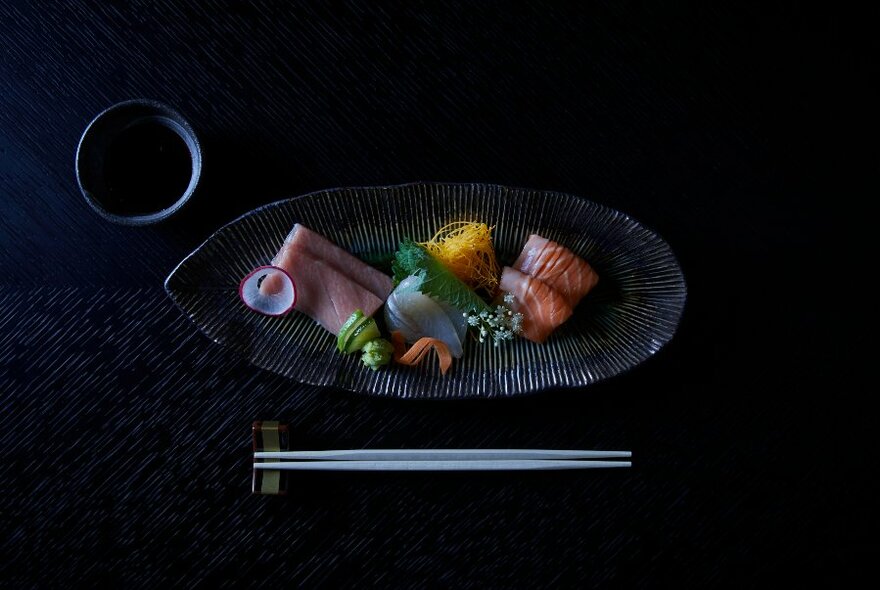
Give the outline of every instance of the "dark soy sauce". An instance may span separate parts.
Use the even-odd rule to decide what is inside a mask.
[[[171,206],[185,193],[192,175],[192,164],[190,151],[184,140],[176,131],[159,121],[147,120],[128,127],[109,143],[104,162],[104,177],[107,188],[105,208],[112,213],[123,215],[138,215],[156,212]]]

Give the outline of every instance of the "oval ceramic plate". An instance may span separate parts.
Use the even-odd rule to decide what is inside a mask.
[[[454,398],[511,396],[558,386],[585,386],[626,371],[653,355],[673,337],[685,304],[686,288],[682,272],[669,246],[660,237],[626,215],[584,199],[559,193],[508,188],[494,185],[417,183],[399,186],[333,189],[265,205],[224,226],[178,265],[164,284],[171,298],[209,338],[247,357],[255,365],[308,384],[331,386],[377,395],[410,398]],[[391,366],[375,372],[361,366],[358,354],[346,356],[336,353],[335,338],[306,316],[295,312],[277,319],[252,312],[238,299],[238,283],[251,269],[270,262],[295,222],[301,222],[362,259],[394,251],[403,236],[425,241],[444,223],[473,219],[494,226],[495,247],[501,264],[511,264],[532,232],[561,243],[589,261],[600,276],[599,284],[577,307],[572,317],[542,345],[519,339],[496,348],[490,344],[466,343],[465,353],[443,377],[434,362],[415,367]]]

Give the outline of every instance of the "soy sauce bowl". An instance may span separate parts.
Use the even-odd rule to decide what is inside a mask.
[[[162,221],[177,212],[192,196],[198,184],[202,165],[202,154],[197,136],[185,118],[169,106],[153,100],[137,99],[115,104],[97,115],[86,128],[80,140],[76,155],[76,174],[79,187],[87,203],[101,216],[111,222],[128,225],[144,225]]]

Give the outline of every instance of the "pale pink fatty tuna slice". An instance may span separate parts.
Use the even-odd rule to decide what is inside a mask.
[[[337,335],[342,325],[355,310],[360,309],[368,316],[376,312],[384,302],[324,262],[307,256],[300,256],[294,251],[289,258],[294,264],[292,273],[296,273],[298,289],[296,310],[306,314],[312,318],[332,334]]]
[[[391,279],[302,225],[296,224],[273,261],[273,265],[281,268],[288,272],[296,283],[297,291],[296,310],[308,315],[331,333],[337,335],[342,325],[355,310],[360,309],[366,316],[371,316],[381,307],[391,290]]]
[[[297,223],[288,235],[281,249],[274,259],[273,264],[284,268],[283,259],[287,251],[304,251],[321,260],[372,293],[383,301],[387,299],[392,290],[392,281],[390,277],[365,263],[319,234],[302,225]]]

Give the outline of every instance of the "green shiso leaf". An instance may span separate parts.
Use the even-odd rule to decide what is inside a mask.
[[[406,237],[401,243],[392,266],[393,276],[395,286],[410,275],[419,276],[422,280],[420,291],[424,294],[446,302],[465,313],[485,311],[490,311],[488,304],[444,266],[432,256],[420,245]]]

